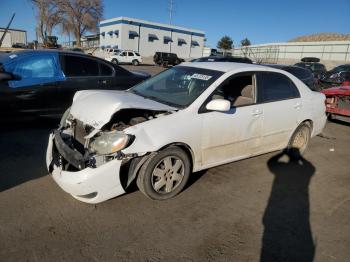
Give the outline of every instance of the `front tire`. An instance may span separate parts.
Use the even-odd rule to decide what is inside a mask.
[[[120,64],[119,63],[118,60],[114,58],[114,59],[111,60],[112,63],[116,65]]]
[[[293,134],[287,148],[287,153],[291,158],[298,159],[303,155],[307,148],[308,147],[311,135],[311,127],[310,123],[306,122],[300,124]]]
[[[159,152],[152,156],[144,163],[139,172],[136,182],[140,191],[148,197],[155,200],[163,200],[171,198],[175,196],[183,190],[188,180],[191,170],[190,160],[187,154],[181,149],[175,146],[171,146]]]

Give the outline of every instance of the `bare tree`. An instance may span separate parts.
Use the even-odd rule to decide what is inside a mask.
[[[97,31],[99,21],[102,17],[103,13],[103,5],[101,0],[55,0],[58,4],[58,8],[62,13],[62,22],[61,26],[63,31],[68,33],[72,32],[75,37],[77,46],[80,46],[80,40],[84,33],[88,31]]]
[[[37,9],[37,25],[36,30],[39,36],[42,40],[44,40],[46,36],[51,35],[52,33],[53,28],[58,25],[61,21],[60,10],[59,12],[57,4],[55,0],[30,0],[30,1]]]

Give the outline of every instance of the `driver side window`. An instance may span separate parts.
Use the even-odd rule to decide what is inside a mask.
[[[232,107],[244,106],[254,104],[256,103],[256,94],[255,73],[243,73],[245,74],[236,75],[229,78],[224,81],[213,93],[210,100],[217,99],[224,99],[230,101]]]

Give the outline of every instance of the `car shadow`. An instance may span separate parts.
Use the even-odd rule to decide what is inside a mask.
[[[310,209],[309,198],[309,186],[311,179],[315,172],[315,168],[311,162],[300,156],[299,159],[293,159],[282,152],[272,157],[267,164],[274,177],[271,193],[264,213],[263,220],[264,232],[263,232],[260,262],[286,261],[313,262],[315,251],[315,244],[313,240],[312,235],[309,218]]]
[[[336,119],[327,120],[330,121],[328,122],[335,123],[340,125],[349,126],[350,128],[350,119],[349,117],[349,122]]]
[[[48,174],[45,164],[45,156],[49,132],[57,126],[57,120],[47,119],[40,119],[36,120],[32,119],[14,119],[14,120],[2,122],[2,127],[0,131],[0,165],[1,169],[0,178],[0,192],[4,191],[31,180],[39,178]]]

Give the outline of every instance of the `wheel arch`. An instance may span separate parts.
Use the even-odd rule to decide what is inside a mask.
[[[305,119],[305,120],[301,122],[298,126],[298,127],[302,124],[306,123],[310,125],[311,131],[312,133],[313,127],[313,121],[310,119]]]
[[[182,142],[172,142],[160,148],[156,151],[146,154],[146,155],[134,158],[127,162],[122,165],[119,176],[122,183],[122,185],[124,189],[128,188],[138,175],[139,172],[142,166],[147,160],[150,157],[154,155],[158,152],[167,148],[174,146],[181,148],[187,155],[189,158],[191,166],[190,168],[191,172],[193,172],[194,160],[194,155],[193,151],[190,146]]]
[[[172,146],[176,146],[182,149],[188,156],[190,161],[191,167],[191,172],[193,171],[193,167],[195,162],[193,161],[195,160],[193,151],[190,146],[185,143],[181,142],[172,142],[174,143],[170,143],[160,148],[158,151],[160,151],[164,149]]]

